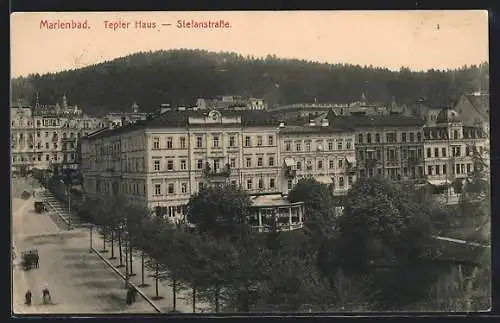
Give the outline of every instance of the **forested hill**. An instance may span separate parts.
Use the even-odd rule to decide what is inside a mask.
[[[313,101],[346,103],[359,100],[363,92],[370,102],[389,103],[394,96],[398,104],[410,104],[420,97],[426,97],[432,105],[441,105],[447,102],[457,100],[464,91],[488,90],[488,63],[477,66],[467,66],[451,71],[430,70],[426,72],[413,72],[405,68],[395,73],[387,69],[340,64],[321,64],[302,60],[280,59],[271,55],[263,59],[242,56],[234,53],[217,53],[198,50],[182,50],[144,52],[75,70],[43,75],[36,74],[12,80],[12,101],[23,98],[32,104],[37,90],[41,104],[54,104],[65,93],[70,104],[77,104],[86,112],[92,114],[129,110],[132,103],[137,101],[142,111],[150,112],[164,102],[174,105],[194,105],[198,97],[211,97],[224,94],[252,96],[266,98],[271,105]]]

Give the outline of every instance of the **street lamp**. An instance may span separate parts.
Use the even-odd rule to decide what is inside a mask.
[[[64,186],[65,184],[65,191],[68,201],[68,230],[72,230],[72,222],[71,205],[71,197],[70,192],[67,186],[63,180],[60,180],[60,184],[61,182]]]
[[[91,224],[89,224],[90,237],[89,242],[89,253],[92,253],[93,251],[93,225]]]
[[[129,286],[129,280],[128,263],[128,242],[126,238],[124,242],[125,246],[125,284],[124,288],[127,289]]]

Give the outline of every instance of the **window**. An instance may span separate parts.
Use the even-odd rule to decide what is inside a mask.
[[[470,155],[470,148],[471,147],[467,146],[466,147],[465,155],[468,156]]]
[[[213,162],[213,170],[214,172],[218,172],[220,168],[220,159],[215,159]]]
[[[367,136],[367,143],[371,144],[371,140],[372,138],[371,133],[368,133]]]
[[[270,146],[274,145],[274,136],[270,135],[268,137],[268,145]]]
[[[446,175],[447,171],[447,167],[446,164],[444,165],[442,165],[442,174],[445,175]]]
[[[453,135],[454,139],[457,140],[458,138],[458,131],[456,130],[454,130]]]
[[[257,164],[258,167],[262,167],[263,165],[263,159],[262,157],[258,157]]]
[[[154,171],[159,171],[160,169],[160,160],[154,160],[153,163],[154,167]]]
[[[441,151],[442,149],[442,157],[446,157],[446,148],[442,148]]]
[[[45,136],[46,138],[50,135],[49,134],[48,132],[45,132]]]
[[[204,189],[204,183],[203,182],[199,182],[198,185],[198,190],[201,191]]]
[[[427,148],[426,152],[427,156],[427,158],[431,158],[431,148]]]
[[[247,189],[250,190],[252,189],[252,179],[248,179],[247,182]]]
[[[352,140],[347,140],[346,143],[346,149],[352,149]]]
[[[245,147],[250,147],[251,145],[251,138],[250,136],[246,136],[245,139]]]
[[[185,149],[186,147],[186,138],[184,137],[180,137],[179,140],[179,145],[181,149]]]
[[[338,162],[338,167],[341,168],[343,167],[343,159],[339,159]]]
[[[214,148],[218,148],[220,147],[219,144],[219,137],[218,135],[214,135],[213,138],[213,146]]]
[[[42,160],[42,154],[38,154],[37,156],[37,160],[40,161]]]
[[[231,186],[234,188],[238,187],[237,186],[237,181],[235,180],[231,180]]]
[[[286,142],[285,145],[285,151],[291,151],[291,143],[290,142]]]
[[[386,134],[386,142],[390,143],[395,142],[396,142],[396,134],[394,133],[390,133]]]
[[[173,183],[169,183],[168,186],[168,194],[174,194],[175,190],[174,189],[174,185]]]
[[[160,147],[160,141],[159,137],[154,137],[153,140],[153,149],[159,149]]]
[[[330,169],[334,168],[334,160],[329,160],[329,167]]]
[[[274,178],[270,178],[269,181],[269,187],[271,188],[275,188],[275,180]]]
[[[417,132],[417,142],[420,142],[421,140],[421,133],[419,132]],[[411,135],[410,137],[410,142],[411,140]]]
[[[353,184],[353,177],[352,176],[348,176],[348,185],[352,186]]]
[[[339,187],[343,188],[344,186],[344,178],[345,177],[341,176],[339,178]]]
[[[261,177],[258,182],[258,187],[259,189],[263,189],[264,185],[263,183],[263,179]]]
[[[293,188],[293,184],[292,180],[288,180],[287,185],[288,189],[291,190]]]
[[[364,160],[364,151],[359,151],[359,158],[361,161]]]
[[[329,141],[328,144],[328,150],[333,150],[333,142]]]
[[[432,166],[428,166],[428,175],[432,175]]]
[[[381,160],[381,152],[382,151],[378,150],[376,152],[376,158],[377,160]]]
[[[435,175],[440,175],[440,165],[436,165],[435,168]]]
[[[381,134],[377,133],[375,135],[375,141],[376,143],[380,143],[380,135]]]
[[[338,150],[342,150],[343,148],[343,144],[342,140],[337,140],[337,148]]]
[[[409,136],[410,142],[414,142],[414,133],[412,132],[410,132]],[[405,137],[403,141],[404,142],[406,142],[406,134]]]
[[[197,169],[202,169],[203,167],[203,161],[202,159],[198,159],[197,162]]]
[[[317,165],[318,169],[323,169],[323,161],[322,160],[318,160],[318,161]]]
[[[302,169],[301,168],[301,161],[297,161],[296,164],[297,171],[298,170]]]
[[[305,147],[306,151],[310,151],[311,149],[311,143],[310,142],[306,142],[305,145]]]
[[[161,195],[161,184],[155,184],[155,195]]]
[[[49,149],[49,143],[45,143],[45,148],[48,149]]]
[[[235,158],[231,158],[230,161],[230,166],[231,168],[235,168],[236,166],[236,160]]]
[[[466,163],[467,173],[469,173],[471,172],[471,165],[469,162],[467,165]]]
[[[460,174],[460,164],[456,164],[456,174]]]
[[[197,136],[196,141],[196,147],[198,148],[202,148],[203,146],[203,140],[202,136]]]
[[[268,162],[269,166],[274,166],[274,157],[272,156],[270,156]]]
[[[363,134],[359,134],[358,137],[358,143],[363,143]]]
[[[434,157],[437,157],[435,158],[439,157],[439,149],[438,148],[434,148]]]
[[[39,139],[40,136],[40,131],[37,131],[37,134],[36,134]]]
[[[257,136],[257,146],[261,146],[263,145],[263,141],[262,136]]]
[[[187,164],[186,160],[181,160],[180,162],[180,166],[181,170],[186,170],[187,166]]]
[[[49,158],[49,154],[46,154],[46,161],[49,161],[50,157]]]
[[[401,132],[401,139],[403,143],[406,143],[407,141],[407,135],[404,131],[402,134]],[[412,134],[414,133],[410,133],[410,136],[414,135]]]
[[[246,167],[252,167],[252,159],[249,157],[247,157],[246,160]]]
[[[296,151],[301,151],[302,149],[301,148],[301,144],[302,143],[298,142],[296,144]]]
[[[235,136],[233,135],[232,134],[229,138],[229,147],[235,147]]]
[[[167,160],[167,170],[169,170],[169,171],[174,169],[174,164],[173,160]]]

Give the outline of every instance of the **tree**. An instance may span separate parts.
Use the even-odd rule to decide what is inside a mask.
[[[345,271],[347,275],[354,275],[373,273],[374,280],[381,291],[382,299],[392,306],[398,306],[422,296],[425,290],[434,277],[431,271],[423,265],[422,259],[432,259],[436,256],[437,248],[433,238],[434,230],[430,221],[431,211],[427,205],[419,204],[415,198],[415,192],[384,179],[374,178],[358,180],[347,195],[344,212],[337,222],[340,235],[337,240],[336,252],[337,262]],[[404,286],[396,286],[392,283],[406,281]],[[414,272],[415,267],[422,270]]]
[[[188,203],[188,213],[187,217],[188,221],[196,225],[197,229],[201,232],[208,232],[215,237],[221,237],[229,235],[234,238],[238,238],[241,234],[247,230],[247,219],[251,202],[246,192],[239,188],[235,188],[231,185],[211,186],[192,196]]]

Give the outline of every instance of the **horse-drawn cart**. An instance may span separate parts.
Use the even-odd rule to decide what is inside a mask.
[[[22,261],[22,265],[25,270],[29,270],[33,268],[38,268],[39,260],[38,250],[37,249],[33,249],[31,250],[25,251],[21,253]]]
[[[34,204],[35,212],[38,213],[42,213],[46,211],[46,209],[45,205],[43,201],[35,201]]]

